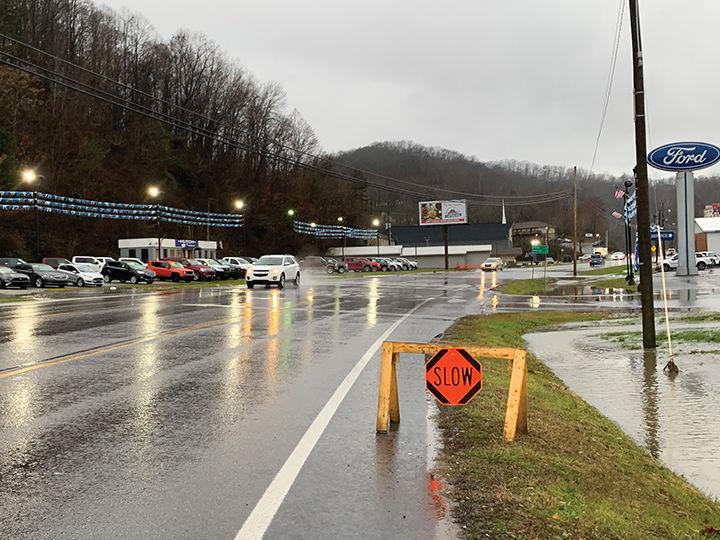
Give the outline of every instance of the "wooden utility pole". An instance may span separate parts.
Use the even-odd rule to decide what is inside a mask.
[[[644,86],[642,43],[641,39],[638,0],[629,0],[634,74],[634,100],[636,155],[636,170],[637,225],[641,303],[643,335],[643,345],[645,349],[656,349],[656,336],[655,329],[651,245],[650,230],[649,187],[647,164],[646,124]]]
[[[573,196],[573,241],[572,246],[573,276],[577,277],[577,181],[577,167],[575,166],[573,170],[573,191],[572,189]]]

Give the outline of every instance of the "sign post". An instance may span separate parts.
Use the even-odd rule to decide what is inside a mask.
[[[419,203],[419,226],[436,225],[443,225],[444,265],[446,271],[449,270],[449,236],[448,225],[453,224],[467,224],[467,212],[466,201],[462,200],[454,200],[450,201],[428,201]]]
[[[676,173],[677,212],[678,238],[677,236],[678,266],[676,275],[681,276],[698,275],[695,253],[695,214],[694,191],[694,171],[706,168],[720,161],[720,148],[714,145],[700,142],[681,142],[664,145],[650,152],[648,159],[649,164],[655,168]]]

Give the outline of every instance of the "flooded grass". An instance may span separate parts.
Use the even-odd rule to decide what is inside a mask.
[[[490,537],[517,538],[706,538],[709,532],[720,527],[720,507],[637,445],[613,423],[573,393],[542,363],[530,356],[528,368],[529,433],[512,444],[503,443],[502,433],[508,381],[506,363],[488,360],[484,362],[484,388],[480,395],[467,407],[442,409],[439,419],[445,445],[441,459],[445,475],[451,483],[450,494],[456,505],[455,517],[470,538]],[[457,321],[446,334],[446,340],[489,346],[524,346],[522,334],[569,322],[595,321],[606,318],[604,313],[534,312],[465,317]]]
[[[615,266],[596,268],[593,269],[580,271],[579,274],[583,276],[593,276],[612,275],[616,274],[618,275],[626,273],[626,268],[625,264],[620,266]]]
[[[694,343],[708,343],[706,344],[720,343],[720,330],[694,329],[689,329],[685,330],[679,330],[671,333],[673,342]],[[642,336],[641,332],[608,332],[600,336],[600,338],[619,344],[624,348],[629,349],[642,349]],[[655,340],[659,343],[663,343],[667,341],[667,335],[663,332],[658,332]]]
[[[680,321],[693,323],[696,322],[720,322],[720,312],[708,312],[696,315],[685,316],[679,319]]]
[[[614,289],[622,289],[630,291],[634,291],[638,288],[634,285],[629,285],[625,279],[626,278],[615,278],[611,279],[593,280],[587,284],[591,287]]]
[[[500,285],[497,289],[497,291],[505,294],[516,295],[539,295],[544,294],[553,289],[556,283],[556,279],[548,279],[547,282],[541,278],[539,279],[534,279],[514,280]]]

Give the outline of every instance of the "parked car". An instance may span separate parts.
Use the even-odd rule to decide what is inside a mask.
[[[579,261],[588,261],[591,259],[591,255],[589,254],[582,254],[584,255],[580,255],[577,259]]]
[[[0,266],[4,266],[12,269],[19,264],[27,264],[25,263],[27,262],[20,258],[0,258]]]
[[[696,252],[696,266],[698,270],[704,270],[709,267],[715,266],[715,262],[713,258],[709,256],[707,252]]]
[[[5,266],[0,266],[0,288],[5,288],[16,287],[24,290],[30,286],[30,279],[27,275],[15,271]]]
[[[545,262],[547,265],[551,265],[555,264],[555,261],[553,257],[549,257],[549,256],[545,258]]]
[[[213,268],[195,259],[183,259],[179,261],[185,268],[193,270],[197,279],[202,280],[213,280],[217,278],[216,272]]]
[[[99,258],[88,256],[73,256],[71,261],[73,264],[82,263],[87,264],[91,264],[97,267],[99,272],[104,264],[104,262]]]
[[[105,283],[109,283],[116,280],[124,283],[128,282],[134,284],[144,281],[147,281],[147,274],[143,271],[138,270],[130,266],[128,263],[119,261],[111,260],[113,261],[106,261],[101,270]]]
[[[230,279],[237,279],[244,278],[246,274],[247,270],[243,266],[233,263],[224,261],[221,259],[212,259],[217,263],[222,266],[228,267],[228,274]]]
[[[152,270],[148,269],[144,263],[140,263],[133,261],[122,261],[139,273],[144,274],[144,278],[140,281],[143,281],[149,285],[153,283],[156,279],[156,274]]]
[[[373,260],[378,262],[381,271],[398,271],[402,269],[402,266],[397,262],[390,258],[374,258]]]
[[[286,282],[293,282],[297,288],[300,284],[300,266],[292,255],[266,255],[259,258],[257,262],[252,265],[245,278],[247,286],[250,290],[257,284],[264,284],[268,286],[275,283],[280,289],[284,288]]]
[[[406,264],[408,270],[416,270],[418,267],[418,263],[415,261],[408,259],[404,257],[400,257],[396,259],[399,260]]]
[[[589,262],[590,267],[597,267],[602,266],[604,265],[605,261],[602,255],[596,253],[596,254],[591,255]]]
[[[624,261],[626,257],[625,253],[623,252],[616,251],[611,254],[610,259],[612,261]]]
[[[48,265],[40,263],[20,263],[13,268],[18,272],[27,275],[34,286],[38,288],[45,287],[50,285],[64,288],[68,283],[67,276],[63,273],[57,271]]]
[[[501,258],[497,257],[489,257],[482,263],[481,268],[484,271],[495,271],[504,269],[504,264]]]
[[[42,261],[43,264],[46,264],[56,269],[61,265],[66,264],[71,264],[71,261],[64,258],[57,258],[52,257],[48,258],[43,258]]]
[[[709,260],[711,264],[707,266],[716,266],[720,265],[720,256],[711,251],[704,251],[702,252],[696,252],[696,259],[701,258]]]
[[[129,263],[133,262],[141,265],[144,267],[146,263],[144,263],[141,259],[135,258],[126,257],[122,257],[117,260],[119,261]]]
[[[330,274],[334,273],[336,270],[336,266],[323,257],[319,256],[309,256],[300,261],[301,269],[306,272],[324,272]]]
[[[247,271],[251,267],[253,263],[249,260],[242,257],[236,257],[225,257],[221,259],[221,262],[232,265],[242,268],[243,272],[243,277]]]
[[[216,279],[220,279],[222,280],[231,278],[231,267],[228,265],[220,263],[214,259],[204,258],[198,258],[197,261],[210,267],[216,272]]]
[[[364,257],[345,257],[343,261],[347,269],[358,272],[362,271],[365,272],[371,272],[373,269],[373,265],[371,259]]]
[[[68,283],[79,287],[92,286],[100,287],[104,284],[104,279],[102,274],[98,272],[95,265],[84,263],[79,263],[73,264],[69,262],[68,263],[58,265],[57,270],[66,274]]]
[[[667,272],[673,270],[677,270],[679,263],[679,257],[677,253],[671,257],[663,261],[663,269]]]
[[[196,276],[192,270],[184,267],[178,261],[160,260],[149,260],[146,268],[156,274],[157,279],[164,280],[171,280],[177,282],[181,281],[189,282],[194,281]]]
[[[329,266],[332,266],[333,271],[341,274],[347,272],[347,266],[342,262],[335,259],[331,257],[325,257],[326,260]]]

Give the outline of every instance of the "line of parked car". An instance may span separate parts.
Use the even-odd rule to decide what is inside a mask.
[[[417,262],[401,257],[346,257],[339,261],[331,257],[315,256],[309,256],[300,261],[301,267],[311,271],[323,271],[329,274],[338,273],[342,274],[349,271],[362,272],[366,272],[383,271],[384,272],[417,270],[418,266]]]
[[[150,284],[157,280],[168,280],[176,282],[189,282],[197,280],[211,280],[242,279],[256,259],[248,257],[227,257],[220,260],[205,258],[169,259],[151,260],[146,263],[136,258],[122,258],[116,259],[109,257],[74,256],[72,260],[54,257],[44,258],[42,263],[30,263],[18,258],[0,258],[0,288],[13,287],[23,289],[33,286],[38,288],[52,286],[63,288],[69,285],[81,287],[92,286],[98,287],[115,281],[134,284],[143,283]]]

